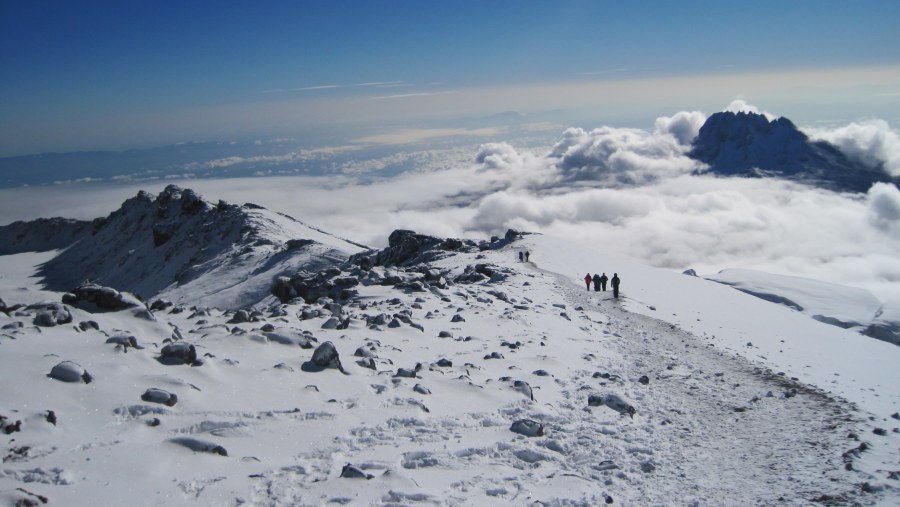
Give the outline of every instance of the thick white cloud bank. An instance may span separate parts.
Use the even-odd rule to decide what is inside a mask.
[[[691,174],[700,167],[685,154],[707,116],[695,110],[657,119],[653,131],[605,127],[589,130],[572,128],[547,152],[529,152],[504,143],[488,143],[472,153],[472,164],[400,175],[363,185],[350,174],[322,178],[300,177],[183,181],[178,184],[196,189],[210,199],[256,203],[288,214],[337,235],[374,246],[384,246],[391,231],[400,228],[441,236],[480,238],[512,228],[565,236],[578,242],[599,246],[614,254],[677,270],[692,268],[705,275],[727,268],[746,268],[804,277],[870,289],[885,305],[885,318],[900,320],[900,193],[894,185],[876,183],[867,194],[840,194],[774,179],[725,179]],[[900,153],[897,133],[884,121],[869,121],[831,130],[805,129],[813,138],[830,140],[858,159],[882,164],[896,175]],[[120,198],[93,199],[82,192],[66,197],[63,187],[55,189],[44,205],[66,213],[48,212],[41,216],[64,214],[83,218],[104,215],[140,188],[158,192],[167,182],[122,188]],[[40,205],[40,189],[0,190],[0,217],[14,214],[13,208]],[[585,271],[616,271],[616,266],[572,266],[573,278]],[[756,110],[738,100],[728,107],[735,110]]]

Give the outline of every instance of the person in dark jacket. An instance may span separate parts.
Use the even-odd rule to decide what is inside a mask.
[[[595,273],[592,279],[595,291],[599,291],[600,289],[600,277]]]
[[[584,280],[586,284],[586,288],[589,292],[590,291],[590,287],[592,280],[590,273],[587,273],[584,279]]]
[[[614,298],[618,298],[619,294],[620,280],[616,272],[613,276],[611,282],[614,294]]]
[[[524,261],[524,252],[520,251],[518,253],[520,263]]]
[[[606,291],[607,284],[608,280],[609,280],[607,276],[603,273],[600,278],[600,283],[601,289],[602,291]]]
[[[530,262],[530,251],[525,251],[525,260],[526,262]]]

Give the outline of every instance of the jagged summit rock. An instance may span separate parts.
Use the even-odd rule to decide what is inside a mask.
[[[777,177],[822,187],[837,191],[865,192],[877,181],[898,183],[888,175],[882,167],[869,167],[851,160],[834,146],[824,141],[813,142],[787,118],[779,118],[771,121],[764,115],[748,112],[720,112],[710,116],[701,128],[688,156],[709,165],[708,172],[716,175],[746,177]]]
[[[364,246],[332,236],[285,215],[251,204],[241,206],[224,202],[211,203],[192,190],[170,185],[156,196],[144,191],[125,201],[120,208],[106,217],[87,222],[36,221],[4,227],[0,232],[0,244],[11,244],[19,251],[26,247],[32,251],[67,248],[42,267],[39,273],[49,290],[68,291],[87,280],[120,291],[127,291],[145,300],[162,296],[177,303],[187,302],[225,308],[243,308],[270,297],[273,279],[281,275],[296,273],[299,269],[316,270],[340,264],[353,254],[363,250]],[[6,240],[9,235],[14,238],[24,230],[29,232],[18,244]],[[53,231],[63,231],[62,236],[54,236]]]

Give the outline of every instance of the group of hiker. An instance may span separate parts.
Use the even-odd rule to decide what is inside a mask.
[[[601,275],[594,274],[592,277],[589,272],[584,278],[587,290],[590,291],[592,283],[595,291],[607,291],[607,282],[610,282],[613,292],[614,298],[618,298],[619,294],[620,280],[616,272],[610,280],[605,273]]]
[[[521,262],[528,262],[530,257],[530,252],[528,251],[519,251],[518,254],[520,263]]]

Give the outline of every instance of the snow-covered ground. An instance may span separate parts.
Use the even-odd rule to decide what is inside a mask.
[[[7,503],[45,498],[52,505],[662,505],[896,505],[900,496],[900,420],[900,347],[859,335],[715,282],[648,267],[541,235],[529,235],[500,249],[449,255],[428,265],[451,278],[473,264],[488,264],[497,278],[413,292],[380,285],[358,286],[360,298],[345,306],[272,303],[255,322],[236,322],[234,312],[200,308],[158,310],[150,320],[138,310],[94,313],[68,306],[73,322],[52,327],[34,325],[35,308],[0,313],[0,415],[7,426],[21,420],[20,431],[1,433],[0,498]],[[29,273],[53,254],[5,255],[0,263],[0,296],[7,306],[60,300],[61,294],[39,291]],[[587,292],[580,280],[585,271],[620,273],[623,296],[616,302],[610,292]],[[202,365],[173,364],[158,357],[169,340],[193,344]],[[315,349],[297,345],[310,339],[314,347],[330,340],[338,351],[344,372],[310,364]],[[69,384],[46,376],[61,361],[77,362],[94,380]],[[596,402],[612,395],[633,406],[633,417]],[[151,387],[178,395],[176,404],[156,403]],[[106,342],[120,335],[133,336],[142,349]],[[348,328],[334,329],[333,313],[350,317]],[[531,263],[517,262],[521,250],[529,250]],[[99,329],[78,325],[93,320]]]

